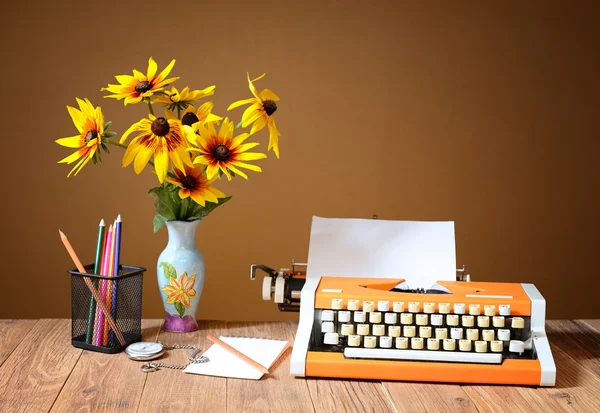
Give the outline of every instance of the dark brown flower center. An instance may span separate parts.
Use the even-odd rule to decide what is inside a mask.
[[[277,106],[274,100],[265,100],[263,103],[263,107],[268,116],[270,116],[277,110]]]
[[[98,134],[96,130],[88,130],[85,136],[85,142],[87,143],[94,139],[98,138]]]
[[[228,159],[230,152],[229,148],[227,146],[223,145],[218,145],[214,150],[213,155],[220,161],[224,161]]]
[[[168,134],[170,129],[170,127],[168,121],[163,117],[158,117],[157,119],[153,121],[151,125],[151,129],[154,135],[159,136],[164,136]]]
[[[196,187],[197,183],[196,179],[192,176],[188,175],[184,177],[181,180],[182,185],[187,189],[193,189]]]
[[[140,81],[135,87],[135,91],[141,94],[146,92],[150,90],[152,88],[152,84],[150,82],[146,81]]]
[[[192,112],[187,112],[182,118],[182,124],[190,126],[199,121],[199,119],[196,114],[195,114]]]

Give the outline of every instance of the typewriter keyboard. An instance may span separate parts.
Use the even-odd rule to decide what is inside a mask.
[[[449,303],[434,303],[423,301],[377,301],[347,300],[347,310],[343,309],[343,300],[333,298],[330,309],[316,309],[309,351],[341,352],[348,358],[440,361],[470,363],[501,363],[503,358],[533,359],[536,355],[524,345],[530,334],[530,317],[510,316],[510,305],[496,305]]]

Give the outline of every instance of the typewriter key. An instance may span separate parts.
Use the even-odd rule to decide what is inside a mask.
[[[491,316],[489,317],[495,316],[496,312],[496,306],[494,305],[485,305],[484,308],[484,314],[487,316]]]
[[[470,304],[469,307],[469,314],[475,316],[480,315],[480,305],[478,304]]]
[[[499,315],[504,316],[510,316],[511,312],[511,306],[509,305],[500,305],[499,308]]]
[[[405,326],[403,330],[404,330],[404,336],[409,338],[417,336],[416,335],[416,327],[414,326]]]
[[[365,312],[361,311],[355,311],[353,315],[354,321],[356,323],[364,323],[366,320],[366,316]]]
[[[411,339],[411,348],[415,350],[419,350],[423,349],[424,345],[424,339],[419,337],[414,337],[412,338]]]
[[[494,329],[495,328],[504,328],[505,326],[505,320],[504,316],[494,316],[492,320]]]
[[[431,338],[432,336],[432,328],[428,326],[423,326],[419,328],[419,336],[423,338]]]
[[[474,316],[469,315],[466,315],[462,316],[462,323],[463,327],[473,327],[474,325]]]
[[[379,339],[381,348],[391,348],[392,346],[392,338],[388,336],[381,336]]]
[[[374,302],[370,301],[364,301],[363,304],[363,311],[366,312],[373,312],[374,310]]]
[[[355,347],[356,347],[360,346],[361,342],[361,336],[359,335],[351,335],[349,336],[348,337],[348,346]]]
[[[360,301],[358,300],[348,300],[348,305],[347,303],[348,310],[353,311],[358,311],[359,309]]]
[[[471,350],[471,340],[462,339],[460,340],[459,341],[459,350],[465,352],[470,352]]]
[[[511,340],[509,344],[509,351],[512,353],[518,353],[520,357],[524,351],[525,350],[523,342],[518,340]]]
[[[343,309],[343,299],[339,299],[333,298],[335,299],[332,299],[331,309],[335,310],[339,310]]]
[[[489,316],[478,316],[477,319],[477,324],[479,328],[489,328],[489,325],[490,321]]]
[[[475,341],[479,339],[479,330],[475,329],[467,329],[466,332],[466,338],[469,340]]]
[[[324,344],[331,345],[338,345],[339,339],[339,338],[337,333],[329,332],[330,333],[326,333],[324,337]]]
[[[475,341],[475,352],[479,353],[483,353],[487,352],[487,342],[485,341]]]
[[[435,337],[438,339],[442,340],[447,338],[447,329],[445,328],[436,328],[435,331]]]
[[[395,340],[395,347],[398,349],[407,349],[408,347],[408,338],[404,337],[397,337]]]
[[[389,336],[394,337],[399,337],[401,334],[401,327],[399,326],[390,326],[388,332]]]
[[[365,336],[364,339],[364,347],[367,348],[376,348],[377,344],[377,338],[373,336]]]
[[[397,322],[397,314],[395,313],[387,312],[389,313],[385,313],[385,324],[392,325],[396,324]]]
[[[369,322],[373,324],[377,324],[381,323],[382,317],[382,316],[381,312],[372,312],[370,313],[369,314]]]
[[[329,322],[323,322],[321,325],[321,332],[324,333],[333,333],[335,329],[334,324],[335,323],[331,322],[327,321]]]
[[[351,312],[349,311],[339,311],[338,314],[338,322],[342,323],[346,323],[350,322],[351,318]]]
[[[428,315],[426,314],[416,314],[416,325],[420,326],[424,326],[428,325]]]
[[[334,312],[331,310],[323,310],[321,314],[321,320],[324,321],[334,321]]]
[[[420,302],[409,302],[408,305],[408,311],[411,313],[419,313],[421,304]]]
[[[452,339],[454,339],[459,340],[463,338],[463,328],[457,327],[459,328],[451,328],[450,334]]]
[[[455,339],[444,339],[443,342],[443,349],[446,351],[455,351],[456,347],[456,343]]]
[[[435,351],[435,350],[439,350],[439,340],[435,338],[428,338],[427,343],[427,349]]]
[[[430,319],[431,325],[436,326],[442,326],[443,324],[443,315],[439,314],[432,314],[430,317]]]
[[[385,335],[385,325],[381,324],[374,324],[372,327],[372,334],[375,336],[381,336]]]
[[[377,307],[378,311],[382,312],[386,312],[389,311],[389,301],[378,301],[378,305]]]
[[[448,326],[458,326],[459,324],[459,316],[457,315],[452,315],[450,314],[446,316],[446,322]]]
[[[497,333],[498,339],[504,342],[506,342],[510,341],[510,330],[508,329],[498,329]]]
[[[463,303],[455,303],[454,306],[454,314],[458,314],[461,315],[465,313],[465,304]]]
[[[512,318],[511,327],[512,332],[511,334],[514,340],[520,340],[523,338],[524,326],[524,319],[521,317],[514,317]]]
[[[503,350],[503,342],[498,340],[496,340],[490,342],[490,348],[492,352],[502,352]]]
[[[404,312],[404,302],[394,301],[393,304],[393,311],[396,313],[400,313]]]
[[[450,304],[448,303],[439,303],[438,306],[438,312],[441,314],[449,314],[450,312]]]
[[[431,314],[435,312],[435,303],[433,302],[425,302],[423,305],[424,311],[422,312],[429,314]]]
[[[358,324],[357,327],[357,334],[362,336],[366,336],[369,335],[370,327],[368,324]]]
[[[484,329],[486,330],[482,330],[482,339],[485,341],[493,341],[494,339],[494,330],[488,329]]]
[[[341,327],[341,335],[344,336],[349,336],[354,334],[354,325],[350,324],[342,324]]]
[[[409,313],[402,313],[400,317],[400,321],[402,325],[411,325],[413,322],[413,314]]]

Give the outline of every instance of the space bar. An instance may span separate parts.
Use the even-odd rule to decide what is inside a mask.
[[[385,359],[419,361],[435,361],[448,362],[471,363],[502,364],[502,354],[486,353],[469,353],[436,351],[412,350],[380,349],[357,348],[344,348],[344,356],[348,358]]]

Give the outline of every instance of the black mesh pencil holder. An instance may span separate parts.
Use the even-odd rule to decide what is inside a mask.
[[[67,271],[71,276],[72,339],[72,345],[79,348],[111,354],[120,352],[131,343],[141,341],[142,293],[143,276],[145,268],[123,265],[119,266],[119,275],[111,277],[91,274],[94,268],[92,264],[85,266],[86,274],[73,270]],[[101,308],[96,302],[87,284],[86,278],[99,293],[117,328],[118,332],[113,329]]]

